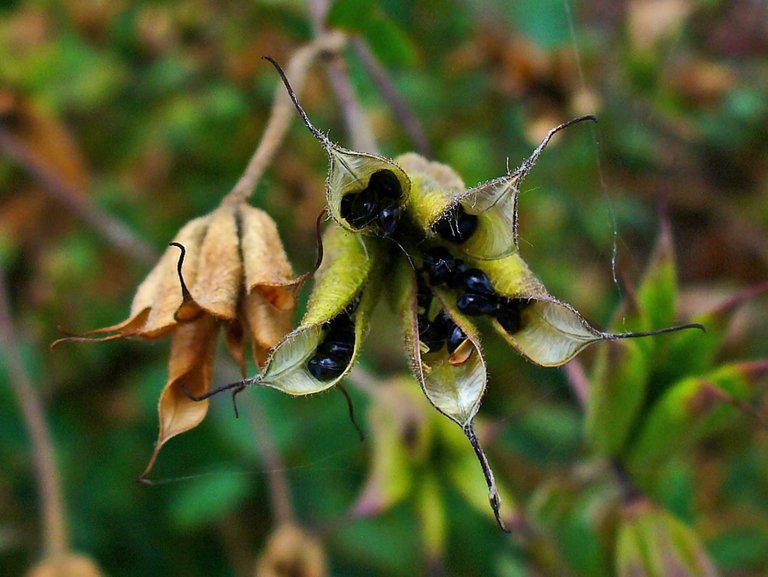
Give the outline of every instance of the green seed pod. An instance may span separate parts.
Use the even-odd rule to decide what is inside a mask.
[[[254,378],[252,383],[271,387],[291,395],[304,395],[316,393],[330,388],[348,373],[355,361],[368,326],[368,317],[378,297],[382,267],[382,253],[380,241],[347,232],[336,226],[330,226],[324,235],[325,259],[316,276],[316,282],[309,300],[307,311],[299,327],[286,336],[273,350],[261,375]],[[327,379],[320,379],[311,373],[309,363],[316,354],[333,320],[348,314],[353,322],[354,339],[352,352],[342,368]],[[357,298],[360,302],[354,307]]]

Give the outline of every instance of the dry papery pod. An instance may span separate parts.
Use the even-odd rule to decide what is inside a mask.
[[[490,503],[501,528],[500,501],[492,472],[475,434],[472,423],[485,390],[486,370],[474,317],[485,317],[511,345],[533,362],[549,368],[562,365],[591,343],[652,335],[702,326],[690,324],[643,332],[612,333],[595,330],[573,307],[549,294],[519,254],[517,199],[520,185],[554,135],[570,125],[596,118],[587,115],[553,128],[517,170],[467,190],[454,169],[410,153],[391,160],[381,156],[351,151],[335,145],[310,122],[278,64],[272,60],[305,124],[330,156],[327,190],[328,211],[339,226],[330,228],[326,243],[334,248],[326,270],[339,270],[343,274],[321,273],[302,324],[275,348],[261,375],[219,388],[208,394],[249,385],[266,385],[297,396],[326,389],[341,381],[356,359],[369,314],[383,279],[402,329],[412,371],[432,406],[462,427],[481,464],[488,486]],[[327,361],[324,372],[312,372],[319,360]],[[346,337],[339,338],[335,326],[346,324]],[[334,353],[329,344],[342,344]]]
[[[118,324],[90,331],[80,336],[69,336],[54,342],[53,347],[63,342],[104,341],[122,338],[157,339],[170,335],[172,339],[168,380],[159,400],[160,431],[155,449],[142,478],[148,475],[163,444],[173,437],[197,426],[207,414],[208,402],[194,402],[189,395],[198,397],[206,394],[210,388],[214,355],[219,328],[224,326],[228,350],[245,372],[247,336],[250,336],[252,353],[257,364],[264,364],[269,350],[291,330],[297,292],[310,273],[295,278],[284,250],[274,221],[263,211],[243,203],[224,203],[210,214],[190,221],[180,230],[169,247],[135,293],[128,319]]]

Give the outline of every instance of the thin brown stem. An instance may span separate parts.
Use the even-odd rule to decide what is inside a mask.
[[[0,125],[0,151],[25,169],[41,186],[43,191],[71,212],[87,223],[111,244],[135,258],[142,263],[153,264],[159,256],[152,247],[136,235],[122,223],[100,209],[88,200],[88,195],[65,182],[45,165],[40,158],[11,132]]]
[[[283,141],[295,115],[291,100],[282,85],[277,85],[270,116],[262,138],[243,174],[229,194],[223,199],[223,203],[239,203],[250,197]],[[299,95],[304,87],[309,68],[319,55],[326,52],[332,53],[342,48],[346,40],[343,34],[335,33],[321,36],[309,44],[295,51],[286,68],[286,74],[290,79],[295,93]]]
[[[285,467],[277,449],[268,422],[267,416],[261,405],[257,403],[247,403],[248,420],[253,428],[260,455],[265,466],[273,513],[278,526],[293,522],[294,514],[288,481],[285,475]]]
[[[388,72],[381,64],[365,42],[359,38],[354,38],[351,42],[351,46],[370,75],[379,92],[390,107],[397,120],[413,144],[415,151],[426,157],[431,157],[433,153],[431,146],[425,134],[417,117],[407,102],[398,92]]]
[[[352,150],[375,153],[378,148],[369,123],[364,112],[357,99],[349,76],[346,62],[338,53],[330,54],[325,63],[326,72],[333,92],[343,115]],[[310,0],[310,10],[316,35],[321,36],[326,33],[325,24],[325,18],[328,8],[328,0]]]
[[[32,443],[32,452],[42,508],[42,519],[45,551],[47,556],[62,556],[69,550],[67,523],[65,519],[64,503],[59,474],[55,460],[51,437],[46,421],[42,404],[23,362],[18,347],[19,337],[16,331],[11,311],[4,271],[0,270],[0,343],[11,387],[19,405]]]

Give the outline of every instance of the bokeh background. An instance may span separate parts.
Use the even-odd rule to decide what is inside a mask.
[[[203,425],[166,445],[152,477],[168,481],[152,488],[136,484],[157,438],[157,399],[167,376],[168,341],[119,341],[48,348],[62,327],[78,333],[125,319],[133,292],[161,250],[185,222],[211,211],[236,182],[263,133],[279,78],[261,55],[287,62],[296,48],[315,38],[324,3],[250,1],[10,0],[0,6],[0,262],[14,326],[4,319],[0,386],[0,574],[23,575],[44,555],[43,524],[30,436],[11,383],[19,376],[9,359],[16,348],[45,410],[61,480],[71,544],[111,575],[248,576],[276,525],[263,437],[272,439],[297,522],[317,536],[332,575],[616,575],[615,542],[602,514],[612,499],[583,480],[609,474],[584,438],[584,413],[564,372],[528,364],[491,333],[485,341],[490,378],[480,417],[496,431],[487,448],[499,476],[522,511],[531,511],[545,487],[559,486],[561,508],[529,538],[507,534],[447,484],[433,504],[446,520],[441,549],[429,550],[423,530],[426,502],[407,498],[368,520],[346,517],[371,470],[375,445],[367,413],[376,400],[351,384],[350,391],[368,440],[360,444],[337,392],[295,400],[267,390],[250,390],[239,396],[244,415],[235,421],[228,397],[216,398]],[[595,113],[600,123],[578,125],[557,137],[523,187],[520,202],[522,255],[553,294],[574,305],[598,327],[607,327],[623,298],[639,281],[664,218],[670,220],[680,288],[677,317],[681,322],[768,278],[768,10],[759,0],[606,0],[434,1],[379,0],[370,10],[342,1],[330,11],[326,25],[348,31],[356,40],[343,54],[350,81],[382,152],[390,157],[418,147],[455,168],[469,186],[503,174],[523,161],[548,128],[579,114]],[[768,434],[764,425],[768,409],[758,379],[748,401],[757,414],[735,410],[725,426],[668,460],[651,498],[692,528],[723,575],[756,577],[768,573]],[[297,121],[251,201],[275,217],[296,272],[309,269],[314,257],[314,221],[324,202],[325,152]],[[768,307],[758,293],[730,311],[718,348],[717,361],[768,359]],[[310,73],[301,101],[316,125],[344,146],[350,143],[341,108],[321,62]],[[382,380],[405,374],[406,363],[387,313],[377,315],[361,362],[369,376]],[[370,74],[372,58],[420,123],[425,142],[415,142]],[[223,355],[216,365],[216,384],[238,378],[237,367]],[[480,502],[487,493],[478,471],[472,472]],[[594,352],[580,359],[588,372]]]

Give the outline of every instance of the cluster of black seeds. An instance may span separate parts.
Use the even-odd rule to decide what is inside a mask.
[[[479,316],[483,315],[495,317],[507,333],[514,334],[521,329],[521,313],[530,303],[529,299],[509,298],[497,294],[488,276],[480,269],[470,268],[460,259],[455,258],[448,250],[442,247],[433,247],[424,253],[424,267],[432,283],[436,285],[444,284],[452,288],[457,288],[460,292],[456,302],[457,309],[470,316]]]
[[[323,325],[323,339],[317,348],[314,355],[307,363],[307,368],[311,375],[317,379],[323,381],[339,377],[350,363],[354,351],[355,335],[354,313],[360,300],[356,299],[339,314]]]
[[[463,330],[454,322],[445,310],[440,311],[433,320],[429,320],[429,311],[433,298],[430,288],[424,283],[419,281],[417,296],[418,314],[417,318],[418,324],[419,340],[428,347],[428,352],[436,352],[447,346],[448,353],[452,354],[467,337]]]
[[[402,198],[402,187],[396,175],[391,170],[383,169],[373,173],[370,177],[367,187],[356,193],[348,193],[342,197],[340,211],[342,216],[353,228],[361,229],[371,225],[377,225],[383,235],[388,237],[394,235],[399,226],[401,213],[400,202]]]

